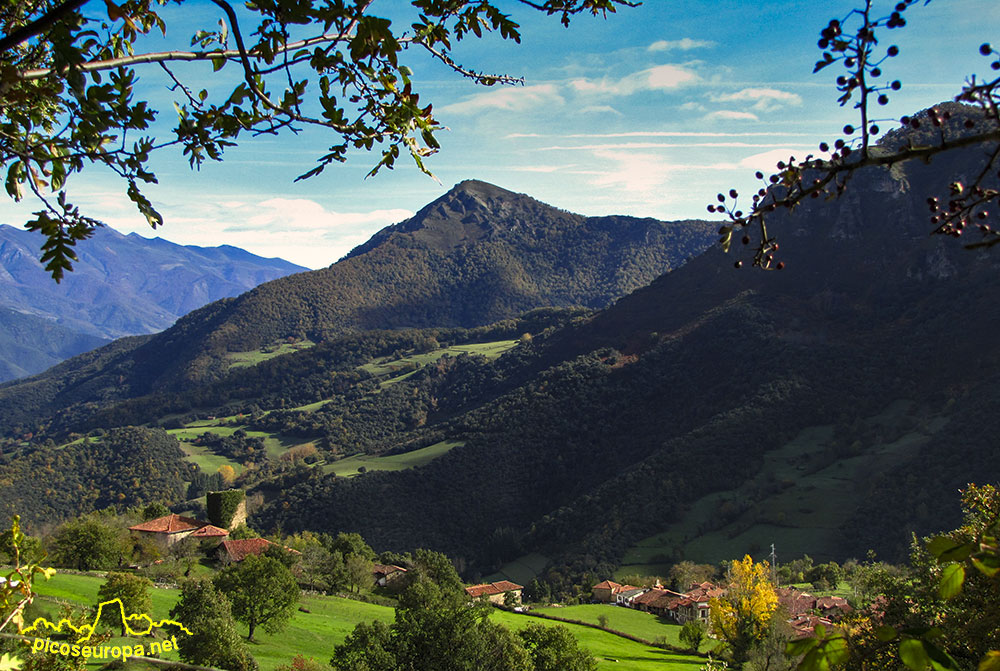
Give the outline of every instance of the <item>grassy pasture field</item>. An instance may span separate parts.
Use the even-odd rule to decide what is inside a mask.
[[[303,340],[292,343],[283,343],[266,346],[254,351],[244,352],[230,352],[226,356],[230,369],[251,366],[273,358],[307,349],[316,345],[313,341]]]
[[[698,656],[678,654],[658,648],[641,644],[601,630],[574,624],[561,623],[525,615],[497,610],[493,614],[494,619],[512,629],[523,628],[530,624],[561,625],[569,629],[582,647],[588,650],[594,655],[601,670],[636,671],[696,671],[702,667],[706,660]]]
[[[837,555],[837,530],[855,512],[853,491],[864,487],[872,477],[897,467],[945,426],[946,420],[939,417],[916,417],[913,402],[900,399],[889,404],[879,413],[866,420],[869,425],[881,431],[887,427],[913,425],[912,429],[889,432],[893,439],[877,441],[863,447],[853,456],[832,458],[834,426],[826,425],[806,428],[788,442],[765,455],[763,464],[756,476],[736,490],[712,493],[692,502],[680,519],[661,532],[640,541],[627,551],[622,566],[614,573],[617,578],[630,574],[665,575],[674,557],[714,564],[749,552],[762,559],[773,543],[781,556],[794,557],[807,553],[819,561],[825,561]],[[754,501],[748,509],[726,523],[719,524],[720,513],[728,501]]]
[[[358,367],[375,376],[388,376],[397,381],[417,368],[437,361],[445,355],[456,356],[464,353],[472,355],[479,354],[490,360],[497,358],[518,344],[518,340],[503,340],[483,343],[473,343],[442,348],[423,353],[413,353],[397,359],[390,357],[381,357]],[[403,370],[407,372],[399,376],[393,374]]]
[[[356,455],[322,465],[325,473],[333,472],[340,477],[349,477],[359,474],[359,469],[363,467],[368,471],[384,470],[395,471],[421,466],[446,453],[453,448],[466,444],[461,441],[442,441],[427,447],[400,454],[385,456]]]
[[[566,607],[545,607],[533,609],[537,612],[554,617],[591,623],[597,625],[602,615],[607,618],[607,628],[625,632],[650,641],[656,641],[662,637],[670,645],[684,647],[679,637],[682,626],[676,624],[668,623],[654,614],[610,604],[586,604]],[[706,638],[700,649],[704,651],[710,650],[716,645],[715,641]]]
[[[281,633],[271,634],[258,630],[257,642],[248,644],[262,671],[271,671],[280,665],[289,663],[296,653],[313,658],[326,665],[335,646],[342,642],[359,622],[377,620],[392,622],[395,612],[390,608],[331,596],[303,595],[299,610],[294,613],[286,628]],[[600,669],[624,669],[639,671],[695,671],[705,662],[701,658],[673,653],[637,643],[603,631],[577,625],[565,624],[583,646],[595,655]],[[105,579],[97,576],[58,573],[51,579],[37,581],[36,592],[40,595],[35,612],[51,619],[55,616],[60,602],[67,602],[75,606],[96,606],[98,589]],[[608,610],[609,626],[623,629],[643,638],[653,638],[663,634],[673,643],[668,625],[647,622],[642,613],[612,606],[581,606],[564,609],[551,609],[561,616],[596,622],[600,607]],[[179,590],[171,588],[157,588],[152,591],[153,619],[165,619],[179,597]],[[492,617],[508,627],[519,628],[535,623],[553,626],[561,623],[497,610]],[[134,639],[113,639],[107,645],[136,643]],[[144,664],[130,663],[129,668],[145,668]],[[103,661],[90,664],[89,668],[101,668]],[[175,653],[164,653],[163,658],[176,659]],[[238,623],[238,630],[246,635],[246,627]]]
[[[549,563],[549,558],[538,553],[530,553],[509,562],[501,567],[499,571],[484,578],[484,582],[493,582],[507,580],[523,585],[528,585],[532,579],[537,578]]]

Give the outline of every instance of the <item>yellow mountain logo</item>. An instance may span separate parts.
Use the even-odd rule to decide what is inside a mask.
[[[126,615],[124,606],[121,599],[117,598],[99,604],[98,609],[92,624],[84,624],[78,627],[64,617],[56,625],[42,617],[37,618],[21,633],[26,634],[46,635],[54,633],[62,633],[65,627],[79,636],[75,643],[80,644],[89,641],[106,608],[117,608],[124,624],[127,636],[139,637],[149,635],[154,628],[160,628],[167,625],[172,625],[177,627],[186,634],[191,635],[190,631],[179,622],[167,619],[155,621],[147,614],[141,613]]]

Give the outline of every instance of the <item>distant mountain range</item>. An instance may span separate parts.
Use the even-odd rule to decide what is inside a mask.
[[[211,248],[178,245],[159,238],[149,239],[133,234],[123,235],[108,227],[99,228],[94,237],[77,245],[79,260],[61,283],[54,283],[39,261],[42,236],[13,226],[0,225],[0,381],[37,373],[69,357],[121,337],[162,331],[187,312],[221,298],[234,296],[267,281],[307,269],[280,259],[265,259],[229,245]]]
[[[481,181],[464,181],[406,221],[387,228],[329,268],[293,275],[262,285],[234,299],[220,301],[190,313],[165,332],[142,344],[126,359],[117,359],[116,368],[95,373],[102,379],[89,379],[89,389],[101,384],[112,397],[126,398],[160,390],[176,390],[194,382],[214,380],[228,371],[227,352],[252,351],[291,338],[321,340],[372,329],[441,326],[474,327],[509,318],[538,307],[561,306],[602,307],[703,251],[712,242],[715,226],[703,221],[666,222],[622,216],[589,217],[573,214]],[[64,399],[77,398],[69,384]]]

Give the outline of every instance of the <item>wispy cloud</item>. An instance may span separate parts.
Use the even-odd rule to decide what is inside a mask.
[[[699,81],[698,75],[688,67],[667,64],[657,66],[639,71],[618,79],[605,78],[599,79],[577,79],[572,81],[571,85],[577,92],[595,95],[626,96],[645,91],[670,90],[679,88]]]
[[[589,138],[593,139],[606,138],[661,137],[683,137],[704,138],[745,137],[815,137],[811,133],[772,131],[725,132],[715,131],[674,131],[652,130],[603,133],[542,134],[538,133],[512,133],[505,136],[506,139],[538,138],[550,137],[569,138]]]
[[[310,199],[279,197],[256,201],[244,198],[202,196],[195,208],[186,203],[165,203],[154,199],[154,204],[164,216],[165,226],[154,232],[126,198],[121,194],[97,193],[80,199],[88,212],[122,233],[135,232],[146,237],[162,234],[175,243],[211,247],[224,243],[240,247],[260,256],[279,257],[307,267],[317,268],[331,264],[383,227],[410,217],[414,213],[405,209],[380,209],[358,212],[339,212],[326,209],[323,205]]]
[[[703,118],[706,120],[742,120],[757,121],[759,120],[758,116],[750,112],[729,110],[719,110],[708,114]]]
[[[786,143],[750,143],[732,141],[728,142],[698,142],[678,143],[656,142],[638,142],[568,145],[554,145],[536,148],[536,151],[573,151],[640,150],[686,148],[725,148],[748,149],[765,149],[790,146]],[[807,149],[804,145],[798,149]]]
[[[707,48],[715,46],[715,42],[704,40],[697,40],[689,38],[683,38],[679,40],[659,40],[649,45],[648,50],[653,52],[678,50],[681,51],[687,51],[700,48]]]
[[[478,94],[471,96],[460,102],[454,103],[441,107],[437,112],[447,114],[468,114],[497,109],[511,111],[522,112],[535,108],[564,104],[565,101],[554,84],[540,84],[531,86],[504,88]]]
[[[581,108],[579,112],[583,114],[601,114],[617,116],[619,117],[624,116],[620,111],[608,105],[593,105]]]
[[[763,112],[771,111],[786,106],[798,106],[802,104],[802,97],[797,94],[772,88],[745,88],[737,92],[712,96],[712,101],[727,103],[734,102],[747,103],[751,109]]]

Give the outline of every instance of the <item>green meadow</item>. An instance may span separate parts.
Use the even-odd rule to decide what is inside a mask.
[[[395,471],[421,466],[446,453],[455,447],[464,445],[463,441],[450,441],[446,440],[420,449],[400,454],[385,456],[356,455],[323,465],[324,472],[332,472],[341,477],[348,477],[360,474],[362,467],[367,471],[374,471],[378,470]]]
[[[282,632],[273,635],[259,630],[256,642],[248,644],[262,671],[271,671],[280,665],[287,664],[297,653],[315,659],[326,665],[336,644],[340,644],[359,622],[377,620],[392,622],[395,613],[392,608],[331,596],[303,595],[300,606]],[[635,642],[604,631],[578,625],[565,624],[582,645],[598,658],[598,668],[637,671],[696,671],[705,662],[702,658],[674,653]],[[37,598],[33,615],[54,619],[61,602],[77,606],[96,606],[98,589],[105,579],[97,576],[58,573],[48,581],[39,580],[36,586]],[[674,626],[657,623],[654,616],[611,606],[578,606],[544,611],[563,617],[596,623],[600,614],[607,614],[609,626],[652,640],[661,635],[676,645],[676,636],[671,633]],[[179,598],[179,590],[172,588],[154,588],[152,594],[154,620],[168,618],[170,610]],[[520,628],[532,623],[554,626],[562,623],[498,610],[492,615],[496,620],[511,628]],[[138,639],[115,639],[106,645],[134,645]],[[163,653],[162,658],[177,659],[174,653]],[[98,668],[105,662],[92,662],[88,668]],[[132,663],[129,667],[142,668],[142,664]],[[245,636],[245,626],[238,625]]]

